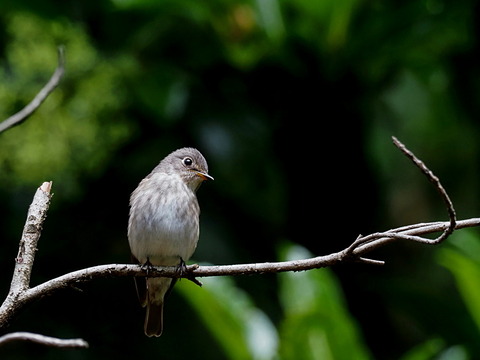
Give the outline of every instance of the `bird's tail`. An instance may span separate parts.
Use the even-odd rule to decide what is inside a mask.
[[[163,306],[165,297],[168,295],[176,281],[176,279],[166,278],[147,278],[146,283],[147,293],[146,310],[146,314],[144,328],[145,334],[150,337],[153,336],[159,337],[162,333],[163,327]]]
[[[163,300],[162,302],[156,303],[150,302],[147,304],[145,321],[144,326],[144,330],[146,335],[150,337],[154,336],[157,337],[161,336],[163,329]]]

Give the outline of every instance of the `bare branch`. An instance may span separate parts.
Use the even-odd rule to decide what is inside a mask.
[[[449,227],[450,222],[433,222],[414,226],[402,227],[357,238],[353,245],[360,240],[366,239],[370,242],[351,251],[351,247],[329,255],[293,261],[207,266],[200,266],[196,264],[187,266],[185,278],[221,276],[235,276],[240,275],[274,273],[293,271],[302,271],[326,267],[349,261],[359,261],[378,265],[384,262],[360,257],[372,250],[395,240],[405,240],[432,244],[419,236],[444,231]],[[68,273],[26,290],[19,299],[17,311],[25,305],[57,290],[68,288],[76,288],[80,283],[87,282],[100,278],[137,277],[166,277],[177,278],[181,277],[176,267],[152,267],[148,270],[140,265],[126,264],[110,264],[91,267]],[[480,226],[480,218],[472,218],[456,222],[456,229]],[[2,312],[0,307],[0,328],[2,328]]]
[[[0,133],[10,128],[23,122],[37,110],[43,102],[48,96],[58,85],[64,74],[65,68],[65,63],[64,48],[59,46],[58,51],[58,64],[56,69],[50,79],[47,83],[40,91],[30,103],[21,110],[7,119],[0,123]]]
[[[430,169],[428,169],[424,163],[419,159],[409,150],[396,138],[392,137],[394,144],[418,167],[435,186],[437,190],[440,194],[447,208],[448,213],[450,221],[450,226],[445,230],[443,234],[436,239],[430,242],[432,244],[436,244],[441,242],[447,238],[455,229],[456,215],[452,202],[439,180],[433,173]]]
[[[377,265],[385,263],[383,261],[366,258],[365,255],[373,250],[397,240],[417,242],[423,244],[437,244],[444,240],[455,230],[468,227],[480,227],[480,218],[456,221],[455,211],[452,203],[437,177],[411,152],[394,137],[394,144],[415,163],[435,186],[445,203],[449,214],[449,221],[413,224],[364,236],[360,235],[350,246],[343,250],[329,255],[300,260],[280,262],[211,266],[188,265],[186,273],[181,276],[176,267],[151,267],[147,269],[139,265],[118,264],[102,265],[83,269],[69,273],[30,288],[29,283],[36,247],[50,199],[51,183],[45,183],[38,189],[28,213],[27,220],[20,244],[10,291],[6,299],[0,308],[0,329],[6,328],[13,317],[29,303],[57,290],[71,287],[76,288],[79,283],[91,281],[98,278],[129,277],[168,277],[175,278],[184,277],[200,285],[195,277],[227,276],[253,274],[276,273],[290,271],[301,271],[320,268],[335,265],[343,262],[354,261]],[[441,233],[438,237],[431,239],[424,236],[436,233]]]
[[[16,262],[10,290],[11,295],[28,289],[36,250],[38,241],[40,237],[43,224],[49,205],[51,197],[50,194],[51,182],[45,182],[38,188],[28,212],[26,221],[20,242],[18,253],[15,262]]]
[[[9,318],[3,318],[4,314],[10,313],[22,303],[22,299],[24,294],[29,288],[31,273],[38,241],[40,237],[44,220],[45,220],[51,197],[50,193],[51,187],[51,182],[44,182],[37,190],[35,194],[31,205],[27,214],[27,218],[19,245],[18,255],[15,259],[15,266],[10,288],[9,292],[4,302],[0,308],[0,324],[6,322]]]
[[[14,333],[10,333],[0,337],[0,346],[11,342],[20,341],[28,341],[44,345],[53,347],[68,348],[88,348],[88,343],[82,339],[62,339],[26,332],[16,332]]]

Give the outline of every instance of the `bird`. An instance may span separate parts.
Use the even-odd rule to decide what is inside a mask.
[[[176,266],[180,269],[185,269],[185,261],[189,260],[196,248],[199,236],[199,218],[200,210],[196,193],[202,183],[207,180],[213,180],[212,176],[208,174],[208,165],[203,155],[196,148],[186,147],[172,152],[161,161],[139,184],[130,197],[130,206],[128,228],[128,239],[133,261],[144,266]],[[141,306],[146,308],[144,327],[145,334],[150,337],[159,337],[163,330],[163,309],[165,297],[169,294],[177,279],[159,277],[149,278],[147,273],[147,277],[134,278],[138,296]]]

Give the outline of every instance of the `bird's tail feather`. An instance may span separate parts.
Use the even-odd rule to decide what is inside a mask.
[[[154,336],[157,337],[161,336],[163,329],[163,302],[158,303],[148,303],[147,305],[145,321],[144,328],[145,334],[150,337]]]

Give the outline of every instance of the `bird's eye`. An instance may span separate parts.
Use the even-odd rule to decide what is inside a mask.
[[[187,166],[191,166],[193,164],[193,160],[189,157],[186,157],[182,160],[184,165]]]

